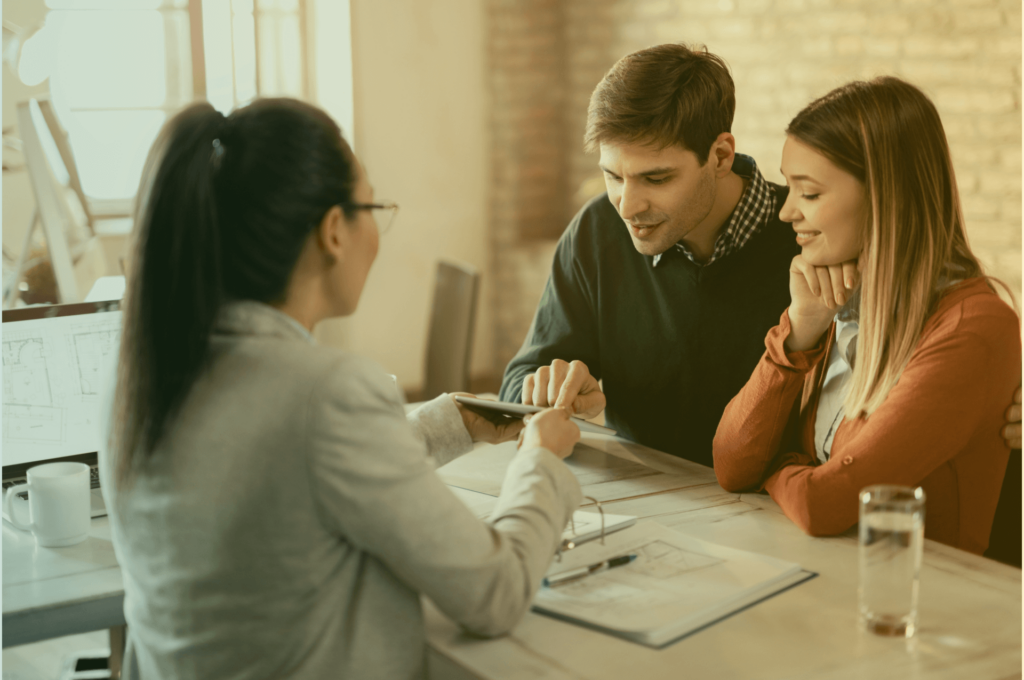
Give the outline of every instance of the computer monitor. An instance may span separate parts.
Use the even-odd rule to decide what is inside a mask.
[[[114,364],[121,324],[120,302],[106,301],[20,308],[2,311],[3,412],[2,483],[5,488],[24,479],[26,470],[34,465],[55,460],[84,461],[93,468],[93,489],[98,488],[97,453],[102,435],[100,428],[100,391],[105,369]],[[94,515],[98,504],[94,498]]]

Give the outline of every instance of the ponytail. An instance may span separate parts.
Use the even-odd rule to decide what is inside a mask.
[[[258,101],[226,118],[207,103],[192,104],[168,122],[149,153],[138,196],[135,219],[136,231],[128,278],[110,445],[115,453],[118,485],[129,481],[139,460],[152,455],[207,361],[210,339],[222,304],[233,299],[250,299],[267,302],[283,299],[291,272],[310,232],[331,206],[349,202],[356,179],[354,159],[333,120],[314,107],[294,100],[272,99]]]
[[[218,136],[225,127],[225,117],[208,104],[197,104],[180,113],[163,131],[148,156],[145,173],[149,185],[141,188],[135,218],[138,226],[128,276],[131,283],[126,296],[115,405],[121,439],[114,444],[114,451],[152,450],[160,438],[168,416],[177,409],[202,366],[209,342],[209,336],[222,300],[218,215],[214,177],[222,150]],[[129,475],[129,456],[120,456],[117,481],[123,482]]]

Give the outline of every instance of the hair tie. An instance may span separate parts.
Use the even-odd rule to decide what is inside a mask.
[[[215,138],[212,142],[212,149],[210,158],[210,162],[214,169],[214,170],[219,171],[225,151],[225,147],[219,138]]]

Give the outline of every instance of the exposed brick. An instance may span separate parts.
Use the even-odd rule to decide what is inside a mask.
[[[710,35],[716,40],[728,39],[749,38],[755,36],[755,23],[753,19],[747,18],[737,18],[727,21],[719,21],[711,23],[711,31]]]
[[[998,153],[1000,167],[1005,171],[1020,174],[1022,165],[1022,153],[1020,145],[1014,146],[1007,146],[1000,149]]]
[[[1021,186],[1020,177],[1012,173],[1000,172],[987,172],[980,175],[980,188],[982,193],[994,195],[1005,195],[1020,191]]]
[[[973,60],[941,59],[937,60],[915,59],[907,59],[900,62],[899,73],[919,85],[944,84],[961,85],[965,84],[980,85],[1011,86],[1018,81],[1013,66],[996,63],[983,63]]]
[[[871,35],[884,34],[893,34],[906,35],[911,29],[911,20],[906,14],[897,14],[893,12],[886,12],[884,13],[872,14],[869,20],[869,30]]]
[[[956,36],[930,35],[909,35],[904,42],[904,48],[906,55],[914,57],[969,57],[978,54],[980,47],[980,42],[977,38]]]
[[[1001,202],[999,216],[1004,219],[1009,221],[1016,222],[1019,226],[1022,216],[1022,206],[1019,194],[1017,197],[1005,199]],[[1018,229],[1017,233],[1019,237],[1020,232]]]
[[[735,16],[736,4],[736,0],[702,0],[699,2],[694,2],[690,0],[680,0],[681,8],[688,14],[709,17],[716,17],[722,19],[730,19]],[[632,6],[631,2],[624,2],[624,6]]]
[[[1021,120],[1019,112],[1014,116],[993,116],[979,117],[974,121],[974,125],[980,137],[987,140],[1003,142],[1014,142],[1020,147],[1021,135]]]
[[[960,115],[942,114],[943,125],[947,138],[951,143],[955,141],[964,141],[975,142],[978,136],[978,130],[974,118]]]
[[[839,33],[862,32],[868,27],[867,13],[860,11],[831,11],[813,13],[812,19],[817,29],[822,32]]]
[[[985,197],[975,194],[969,194],[961,197],[965,216],[969,223],[975,220],[990,220],[998,217],[999,205]]]
[[[972,87],[961,87],[957,88],[943,87],[937,90],[936,103],[940,108],[955,113],[991,113],[996,114],[1013,112],[1016,107],[1016,102],[1012,92],[1008,89],[987,89]]]
[[[1016,25],[1017,27],[1017,37],[999,37],[989,40],[987,40],[983,43],[985,51],[997,56],[1004,57],[1013,58],[1019,61],[1022,55],[1020,33],[1020,18],[1018,14]]]
[[[594,86],[622,54],[659,42],[702,43],[729,63],[737,86],[737,111],[733,129],[740,152],[754,155],[767,179],[781,181],[778,169],[786,124],[810,100],[851,79],[894,73],[921,87],[937,105],[950,143],[972,245],[989,272],[1019,290],[1021,279],[1021,0],[489,0],[491,34],[486,47],[492,73],[492,170],[491,209],[495,274],[496,367],[498,371],[519,347],[547,277],[554,242],[575,209],[602,188],[596,155],[585,154],[581,146],[587,106]]]
[[[809,7],[809,0],[775,0],[774,9],[777,13],[784,14],[806,11]]]
[[[736,11],[738,15],[747,16],[758,14],[767,14],[773,7],[773,0],[737,0],[736,5]]]
[[[644,20],[657,20],[669,18],[676,13],[677,9],[676,4],[671,0],[643,0],[635,3],[634,12],[634,17]]]
[[[893,58],[898,57],[901,52],[901,43],[899,39],[872,36],[865,39],[865,54],[871,58]]]
[[[856,56],[861,55],[864,51],[864,39],[859,35],[845,35],[834,38],[834,47],[836,55],[845,56]]]
[[[679,18],[669,21],[659,22],[652,27],[652,33],[657,42],[667,42],[704,43],[708,41],[711,33],[708,22],[702,20],[687,18]]]
[[[1004,14],[1000,9],[974,8],[960,9],[953,14],[953,24],[956,31],[970,32],[983,31],[1000,27],[1004,22]]]
[[[978,189],[978,177],[973,173],[956,171],[956,176],[957,186],[961,196],[972,194]],[[956,167],[956,161],[954,156],[954,167]]]
[[[940,6],[934,6],[927,11],[915,12],[911,18],[910,34],[921,34],[937,36],[948,35],[954,30],[955,22],[955,13],[948,8]]]
[[[967,220],[967,231],[970,244],[975,251],[988,252],[997,252],[1013,245],[1013,241],[1005,222],[979,220],[973,221]]]

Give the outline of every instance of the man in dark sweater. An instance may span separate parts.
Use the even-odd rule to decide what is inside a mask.
[[[608,192],[590,201],[575,217],[558,244],[550,276],[525,343],[505,370],[500,399],[530,404],[566,406],[585,418],[606,410],[606,424],[629,439],[711,467],[712,440],[725,406],[747,381],[764,351],[764,339],[789,303],[789,265],[800,250],[791,226],[778,218],[788,189],[765,181],[752,158],[735,153],[735,139],[730,132],[735,106],[733,82],[722,59],[705,51],[670,43],[642,50],[620,59],[596,88],[590,103],[586,136],[587,150],[598,150]],[[1020,439],[1019,424],[1006,437]],[[1019,405],[1009,419],[1020,421]]]

